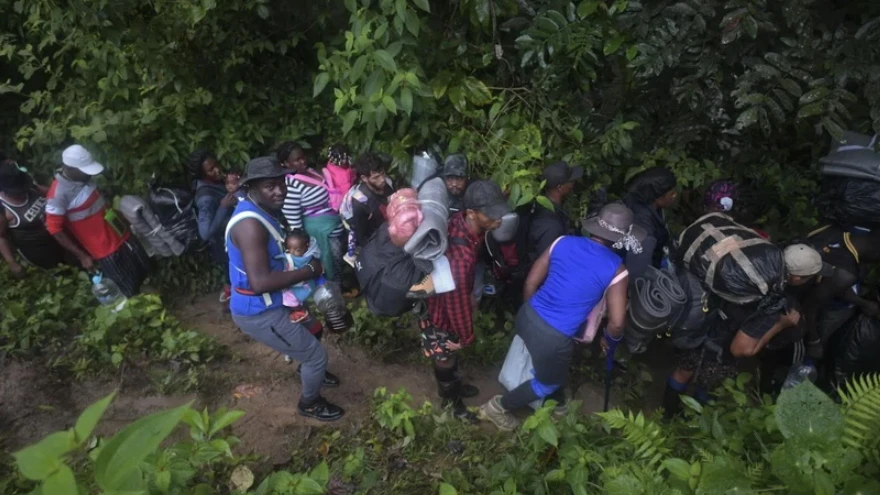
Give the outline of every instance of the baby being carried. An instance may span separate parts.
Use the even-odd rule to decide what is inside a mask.
[[[312,259],[320,256],[320,251],[316,241],[308,236],[303,230],[296,229],[289,233],[285,240],[286,252],[278,257],[284,258],[286,271],[291,271],[305,267]],[[308,280],[299,283],[282,292],[284,306],[291,308],[290,318],[292,322],[301,322],[308,318],[309,314],[304,304],[312,294],[317,285],[315,280]]]

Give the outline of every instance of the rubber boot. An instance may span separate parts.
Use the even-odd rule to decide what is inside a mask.
[[[442,408],[451,407],[455,417],[466,422],[475,423],[477,420],[477,416],[469,411],[463,401],[461,395],[461,388],[462,384],[461,380],[455,380],[448,382],[438,382],[438,394],[442,399]]]
[[[669,420],[673,418],[681,412],[681,403],[680,396],[687,390],[687,384],[678,382],[671,377],[668,377],[666,387],[662,402],[662,406],[664,410],[664,419]]]

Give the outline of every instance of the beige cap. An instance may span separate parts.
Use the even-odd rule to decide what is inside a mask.
[[[787,270],[790,275],[805,277],[815,276],[823,273],[825,265],[818,251],[811,247],[805,244],[795,244],[786,248],[784,252],[784,258]]]

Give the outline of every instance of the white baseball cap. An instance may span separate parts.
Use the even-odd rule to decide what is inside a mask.
[[[809,277],[817,275],[829,276],[831,271],[830,265],[826,265],[823,261],[819,252],[807,245],[803,244],[796,244],[786,248],[784,252],[784,258],[787,270],[790,275],[805,277]]]
[[[95,176],[101,174],[104,169],[103,165],[95,161],[90,152],[80,145],[72,145],[65,149],[62,154],[62,161],[64,165],[77,169],[89,176]]]

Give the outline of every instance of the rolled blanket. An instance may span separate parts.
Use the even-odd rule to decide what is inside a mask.
[[[389,199],[386,213],[389,226],[389,234],[393,243],[399,247],[403,247],[406,243],[413,235],[423,220],[423,216],[417,193],[414,189],[402,189],[393,194]]]
[[[678,281],[673,274],[649,266],[640,278],[635,279],[630,291],[631,295],[627,315],[627,327],[625,331],[626,342],[630,351],[635,354],[644,352],[651,341],[657,334],[666,330],[679,319],[682,310],[687,300],[687,296]]]
[[[406,243],[404,247],[405,252],[418,259],[433,261],[445,254],[448,242],[448,194],[443,178],[434,178],[423,184],[419,192],[419,201],[422,207],[423,220],[413,235]]]
[[[119,209],[120,213],[124,216],[131,226],[132,231],[141,242],[149,256],[169,257],[178,256],[185,251],[186,246],[180,242],[164,228],[159,219],[154,213],[145,200],[136,196],[127,195],[120,198]]]

